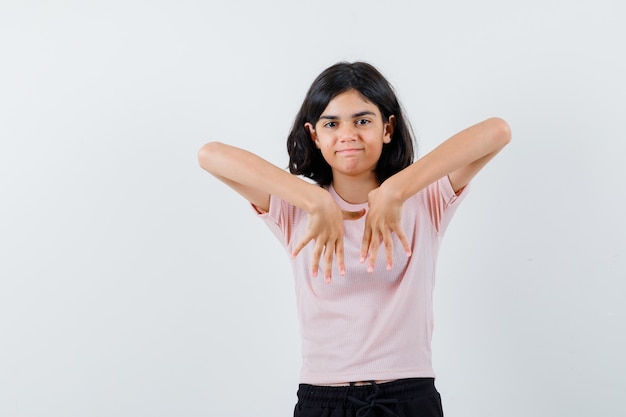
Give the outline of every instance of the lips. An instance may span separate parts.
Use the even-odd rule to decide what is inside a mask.
[[[342,154],[347,154],[354,153],[358,152],[362,150],[361,148],[347,148],[349,149],[338,150],[337,153]]]

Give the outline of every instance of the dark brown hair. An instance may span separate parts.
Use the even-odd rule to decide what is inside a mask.
[[[396,122],[391,142],[384,145],[375,172],[380,183],[413,163],[414,154],[413,135],[392,86],[376,68],[366,62],[341,62],[331,66],[322,72],[313,82],[296,117],[287,141],[287,148],[289,156],[289,169],[292,174],[302,175],[311,179],[321,185],[329,185],[332,181],[332,172],[331,168],[313,142],[305,126],[307,122],[315,126],[320,116],[331,100],[338,95],[350,90],[355,90],[378,107],[385,123],[392,114]]]

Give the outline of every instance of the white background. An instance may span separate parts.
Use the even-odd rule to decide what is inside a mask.
[[[436,293],[435,367],[447,417],[625,416],[626,243],[624,214],[626,83],[624,7],[619,1],[363,1],[32,1],[0,0],[0,416],[112,416],[291,416],[299,373],[299,341],[289,264],[278,242],[239,196],[197,167],[196,151],[208,140],[219,140],[247,148],[284,168],[287,164],[285,138],[306,91],[318,72],[339,60],[365,60],[377,66],[392,82],[412,122],[422,154],[458,130],[492,115],[505,118],[513,129],[513,141],[474,181],[473,189],[450,226],[441,252]]]

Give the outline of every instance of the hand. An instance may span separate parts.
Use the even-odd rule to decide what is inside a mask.
[[[340,209],[329,194],[327,194],[317,202],[314,209],[310,212],[308,217],[306,234],[295,247],[291,255],[294,259],[302,249],[312,240],[316,243],[313,248],[311,271],[314,278],[318,274],[320,258],[323,252],[324,260],[324,276],[327,283],[331,283],[331,274],[333,258],[335,255],[340,275],[345,275],[344,248],[343,244],[344,234],[343,220],[355,220],[361,218],[365,213],[365,209],[356,212],[344,211]]]
[[[373,272],[379,248],[381,242],[384,243],[386,254],[386,267],[389,271],[393,265],[393,246],[392,233],[396,234],[402,244],[407,256],[411,256],[411,250],[406,236],[401,228],[402,201],[397,199],[385,188],[384,184],[379,187],[371,191],[368,195],[369,210],[365,222],[365,226],[361,249],[360,258],[361,263],[368,261],[367,272]]]

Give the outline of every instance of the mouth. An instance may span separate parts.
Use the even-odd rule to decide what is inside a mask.
[[[362,151],[362,149],[360,148],[348,148],[350,149],[345,149],[336,151],[337,154],[343,154],[345,155],[355,153]]]

